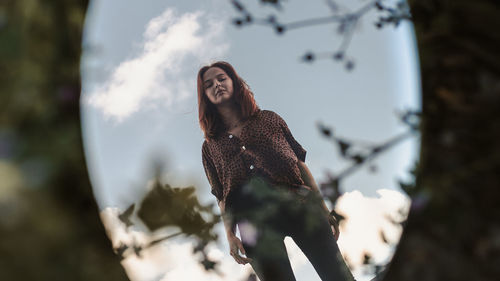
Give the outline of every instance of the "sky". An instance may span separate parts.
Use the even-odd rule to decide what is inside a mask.
[[[230,23],[238,14],[226,0],[171,1],[93,0],[90,4],[85,25],[82,62],[82,127],[88,168],[103,222],[113,243],[134,239],[144,242],[151,238],[139,224],[128,231],[116,218],[117,214],[141,199],[148,189],[147,183],[153,176],[152,161],[165,162],[164,180],[174,186],[196,186],[199,199],[204,203],[215,202],[201,165],[201,147],[203,136],[197,121],[196,74],[200,67],[216,60],[228,60],[250,86],[260,107],[277,112],[286,121],[294,136],[307,151],[306,162],[317,182],[325,181],[327,172],[336,173],[348,164],[339,157],[335,147],[320,135],[316,125],[319,121],[332,127],[336,135],[369,143],[379,143],[406,130],[396,116],[399,111],[420,108],[418,61],[412,27],[409,23],[377,30],[373,25],[377,15],[373,13],[366,15],[359,24],[348,50],[348,56],[355,61],[355,69],[349,72],[342,65],[331,60],[320,60],[310,64],[301,62],[300,57],[307,51],[322,52],[335,50],[341,42],[334,25],[317,26],[294,30],[279,36],[269,27],[261,26],[236,27]],[[418,154],[418,137],[413,137],[376,159],[377,173],[372,173],[366,167],[349,177],[341,187],[345,193],[335,207],[350,219],[341,227],[340,249],[353,265],[359,264],[362,251],[368,249],[381,262],[389,258],[393,249],[380,243],[380,228],[396,242],[402,230],[387,224],[386,216],[396,216],[399,209],[408,207],[409,199],[399,191],[397,179],[405,179]],[[192,268],[190,277],[184,276],[183,280],[226,280],[219,276],[206,276],[190,254],[190,240],[179,240],[150,249],[146,258],[129,257],[122,262],[132,280],[173,280],[187,268]],[[252,13],[265,17],[274,12],[282,22],[330,15],[324,0],[315,0],[306,5],[298,1],[287,1],[282,12],[253,0],[244,2]],[[243,277],[250,268],[236,265],[227,254],[227,242],[221,240],[210,252],[222,262],[224,270]],[[287,241],[298,280],[315,280],[313,271],[292,241]],[[351,11],[367,1],[341,1],[344,11]],[[171,251],[184,253],[183,258],[172,260]],[[359,280],[370,278],[355,271]],[[224,233],[221,223],[217,231]]]

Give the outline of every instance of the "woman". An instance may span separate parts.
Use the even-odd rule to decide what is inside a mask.
[[[217,199],[223,219],[230,248],[230,253],[238,264],[250,263],[261,281],[295,280],[283,240],[285,236],[291,236],[311,262],[322,280],[353,280],[352,276],[340,254],[336,241],[338,234],[338,225],[328,211],[308,168],[304,162],[306,152],[294,138],[283,119],[277,114],[271,111],[259,109],[248,86],[228,62],[217,62],[200,69],[197,76],[199,115],[200,126],[206,138],[202,146],[202,160],[212,192]],[[235,234],[237,225],[240,232],[241,240]]]

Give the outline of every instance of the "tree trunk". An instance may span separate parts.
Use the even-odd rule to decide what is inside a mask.
[[[80,94],[79,64],[81,52],[82,30],[87,4],[85,0],[9,0],[0,2],[0,245],[0,280],[20,280],[127,280],[119,259],[112,251],[111,244],[104,231],[92,193],[84,159],[80,126],[79,98]]]
[[[500,153],[500,40],[500,11],[498,1],[442,0],[413,0],[410,4],[416,31],[421,64],[423,99],[423,114],[421,122],[421,152],[415,187],[411,190],[412,204],[407,223],[393,260],[383,281],[424,280],[499,280],[500,276]]]

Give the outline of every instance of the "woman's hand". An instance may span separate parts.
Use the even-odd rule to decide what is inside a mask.
[[[247,255],[246,254],[245,250],[241,241],[237,236],[233,234],[229,234],[228,236],[228,240],[230,248],[230,254],[238,264],[242,264],[243,265],[252,262],[252,259],[245,257],[241,256],[239,253],[240,251],[243,255]]]

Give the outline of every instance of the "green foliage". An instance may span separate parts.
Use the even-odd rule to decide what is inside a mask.
[[[178,236],[190,238],[195,240],[197,246],[193,250],[193,254],[199,253],[203,256],[199,263],[208,271],[214,271],[218,274],[217,263],[209,258],[206,249],[208,244],[217,240],[218,236],[214,231],[214,225],[220,221],[220,217],[213,212],[213,204],[205,206],[201,205],[196,196],[194,187],[174,188],[167,184],[162,184],[157,176],[151,189],[140,202],[138,207],[137,216],[146,226],[152,233],[162,230],[175,229],[177,232],[152,241],[145,244],[139,244],[135,241],[129,245],[122,243],[118,248],[114,249],[116,254],[123,260],[128,254],[130,248],[136,256],[141,257],[142,251],[160,243]],[[118,217],[126,226],[127,229],[134,224],[132,218],[135,208],[135,204],[132,204],[122,213]],[[157,175],[161,173],[159,165],[156,169]]]
[[[143,200],[138,211],[138,216],[152,232],[164,227],[177,226],[184,235],[194,235],[198,238],[204,241],[214,241],[217,237],[213,232],[213,226],[221,219],[212,212],[213,205],[204,206],[200,205],[196,196],[194,187],[178,188],[173,188],[167,184],[163,185],[157,180],[152,189]]]

